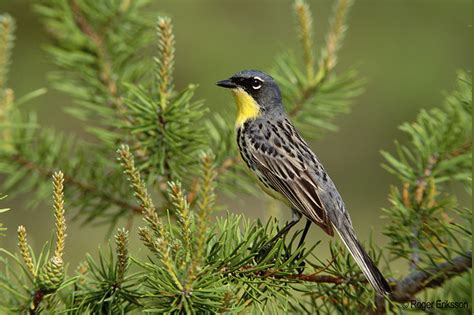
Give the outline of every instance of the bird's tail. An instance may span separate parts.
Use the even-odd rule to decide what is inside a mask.
[[[382,295],[387,295],[391,293],[391,289],[388,283],[373,261],[361,245],[357,239],[353,230],[352,227],[344,226],[340,228],[334,226],[337,232],[345,245],[361,270],[369,282],[372,286],[378,293]]]

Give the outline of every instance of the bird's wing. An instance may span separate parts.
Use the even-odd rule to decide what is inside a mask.
[[[318,194],[325,193],[315,180],[314,170],[308,167],[314,165],[308,158],[308,153],[312,154],[307,145],[301,138],[291,135],[291,139],[285,139],[284,131],[278,132],[275,130],[270,138],[264,143],[253,142],[248,143],[249,153],[254,157],[255,165],[261,175],[271,184],[273,188],[286,197],[295,208],[300,211],[313,222],[322,227],[329,235],[333,235],[333,229],[327,212]]]

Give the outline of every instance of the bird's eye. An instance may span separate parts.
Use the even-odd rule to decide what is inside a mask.
[[[253,79],[252,80],[252,87],[255,91],[256,90],[260,89],[262,85],[262,81],[256,78],[255,78]]]

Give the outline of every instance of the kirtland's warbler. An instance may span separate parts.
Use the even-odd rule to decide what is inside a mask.
[[[292,210],[292,220],[265,245],[269,249],[277,239],[286,234],[300,219],[303,215],[308,219],[299,243],[302,244],[311,223],[318,225],[331,237],[335,230],[370,283],[379,294],[388,295],[391,290],[389,285],[370,257],[362,247],[355,234],[350,217],[339,193],[320,161],[312,151],[289,120],[284,108],[279,87],[272,77],[260,71],[252,70],[244,70],[227,79],[217,82],[218,86],[231,89],[237,105],[236,131],[238,148],[243,159],[249,168],[257,177],[264,191],[272,196],[284,201]]]

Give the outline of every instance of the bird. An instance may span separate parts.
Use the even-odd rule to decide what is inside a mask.
[[[242,159],[251,172],[257,177],[257,181],[263,190],[272,197],[282,200],[292,211],[291,220],[272,238],[264,246],[263,251],[268,250],[277,240],[285,235],[304,216],[307,220],[299,243],[301,247],[311,224],[315,224],[331,237],[336,232],[373,288],[379,295],[388,296],[391,291],[390,286],[373,261],[362,246],[357,237],[350,217],[342,198],[321,162],[291,122],[284,108],[280,89],[277,83],[270,75],[258,70],[243,70],[226,79],[216,82],[217,86],[231,90],[237,106],[237,115],[235,124],[237,144]]]

